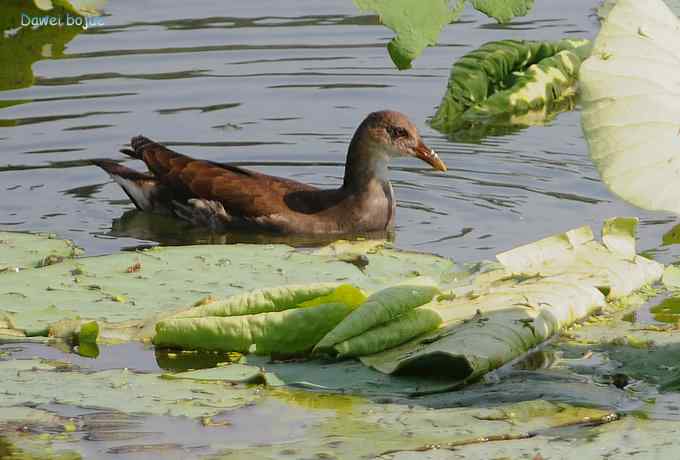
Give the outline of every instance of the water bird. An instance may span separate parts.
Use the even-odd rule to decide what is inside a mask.
[[[94,164],[105,170],[124,191],[139,210],[173,215],[192,224],[216,231],[251,230],[284,234],[345,234],[392,230],[395,217],[395,198],[388,176],[388,162],[395,157],[416,157],[431,165],[435,170],[446,171],[447,167],[435,152],[424,144],[415,125],[404,115],[395,111],[384,110],[370,113],[358,127],[349,145],[342,186],[335,189],[323,189],[285,178],[268,175],[230,164],[193,158],[176,152],[143,136],[132,137],[130,148],[121,150],[125,155],[144,161],[149,171],[141,172],[131,169],[111,160],[93,160]]]

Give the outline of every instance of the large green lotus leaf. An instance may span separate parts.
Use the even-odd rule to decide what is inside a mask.
[[[197,417],[214,415],[224,410],[236,408],[254,402],[261,396],[256,388],[201,384],[187,380],[163,380],[159,374],[139,374],[125,370],[110,370],[86,374],[56,366],[39,360],[0,361],[0,379],[3,383],[3,395],[0,401],[0,407],[9,407],[22,405],[59,404],[116,410],[131,414],[136,413]]]
[[[450,272],[456,270],[456,265],[452,260],[435,255],[416,252],[393,249],[387,241],[370,240],[356,241],[339,240],[315,251],[311,254],[319,256],[324,260],[341,261],[354,265],[364,273],[372,283],[372,288],[377,289],[393,284],[397,281],[421,277],[430,278],[439,283],[444,283]]]
[[[386,288],[375,293],[368,297],[365,302],[352,312],[318,342],[315,349],[326,350],[339,343],[359,335],[375,326],[382,325],[413,309],[431,301],[434,296],[441,292],[436,285],[426,281],[425,283],[410,283]]]
[[[367,290],[374,291],[400,280],[412,278],[419,274],[431,276],[436,280],[456,266],[451,260],[431,255],[406,252],[385,248],[363,254],[365,265],[360,268],[333,255],[318,255],[282,245],[205,245],[190,247],[168,247],[96,257],[66,259],[61,263],[40,268],[0,274],[0,309],[11,314],[18,329],[45,330],[50,323],[62,319],[92,319],[114,323],[152,318],[156,315],[170,315],[196,303],[200,299],[212,297],[219,299],[255,289],[295,284],[334,283],[350,283]],[[22,248],[30,248],[34,241],[41,242],[40,237],[27,237],[22,243]],[[117,332],[106,326],[100,333],[103,338]],[[133,325],[119,330],[124,338],[130,330],[139,328]]]
[[[554,42],[504,40],[487,43],[456,61],[452,68],[446,92],[431,122],[433,128],[450,135],[470,130],[479,131],[480,125],[503,126],[539,124],[552,117],[557,111],[570,108],[572,104],[563,104],[573,99],[580,63],[589,54],[589,40],[565,40]]]
[[[18,271],[22,269],[49,265],[60,262],[65,258],[72,258],[79,254],[80,250],[67,240],[61,240],[49,234],[32,234],[5,232],[0,232],[0,275],[9,271]]]
[[[308,257],[283,246],[247,246],[199,246],[192,248],[164,248],[135,253],[122,253],[109,256],[81,258],[38,269],[5,274],[0,281],[0,303],[2,309],[15,313],[17,327],[27,329],[44,327],[43,311],[47,307],[64,318],[79,317],[117,322],[133,319],[139,320],[158,312],[172,313],[207,296],[221,297],[260,287],[281,285],[298,282],[331,281],[357,276],[358,270],[350,265],[338,262],[325,264],[313,273],[305,273],[301,268]]]
[[[420,55],[425,48],[436,44],[439,35],[444,26],[456,20],[460,14],[464,5],[464,0],[457,0],[451,8],[448,0],[354,0],[355,5],[362,11],[371,11],[379,15],[382,23],[395,32],[396,36],[388,45],[388,51],[395,65],[401,70],[410,68],[412,61]]]
[[[443,299],[428,305],[438,313],[443,322],[438,329],[394,348],[361,358],[362,362],[385,373],[426,373],[436,368],[439,374],[463,381],[473,379],[514,359],[558,333],[571,324],[605,305],[604,292],[608,292],[610,298],[619,298],[659,279],[663,271],[663,265],[639,256],[630,257],[629,250],[635,226],[630,219],[612,219],[603,226],[603,237],[608,240],[609,247],[594,240],[591,229],[583,227],[512,250],[496,256],[505,268],[481,274],[466,294],[455,297],[451,300]]]
[[[612,192],[629,202],[645,209],[670,211],[680,213],[680,187],[680,137],[677,132],[680,112],[680,19],[660,0],[619,0],[606,18],[595,42],[592,54],[581,66],[582,127],[589,146],[591,156],[604,182]]]
[[[289,309],[284,311],[227,317],[175,318],[160,321],[156,327],[156,334],[153,341],[156,346],[189,349],[197,349],[233,351],[245,353],[251,351],[257,354],[269,354],[273,353],[290,354],[310,351],[318,341],[348,315],[354,307],[343,303],[330,303],[317,306]]]

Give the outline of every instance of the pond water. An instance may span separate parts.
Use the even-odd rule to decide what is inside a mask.
[[[641,247],[670,257],[669,250],[661,247],[661,237],[677,220],[668,214],[644,212],[625,204],[605,189],[588,157],[578,111],[561,114],[546,127],[531,127],[510,135],[485,138],[478,143],[456,143],[426,125],[445,90],[452,61],[486,42],[501,39],[593,38],[598,27],[594,0],[538,1],[532,13],[504,27],[469,9],[457,25],[445,28],[438,46],[427,49],[411,71],[396,71],[384,47],[393,34],[373,16],[359,13],[351,1],[233,2],[228,6],[210,1],[174,2],[149,0],[142,9],[133,0],[120,0],[107,4],[104,25],[67,38],[64,53],[42,36],[30,42],[39,60],[33,64],[34,85],[22,88],[10,81],[0,81],[0,131],[0,230],[49,231],[73,240],[90,254],[108,253],[145,244],[205,241],[168,221],[149,219],[131,211],[134,206],[106,174],[86,161],[93,158],[124,158],[118,151],[139,132],[187,154],[217,161],[242,163],[263,172],[292,178],[323,187],[334,187],[341,181],[347,144],[358,123],[371,111],[389,107],[406,113],[417,123],[427,144],[437,150],[450,169],[441,174],[414,160],[394,161],[391,176],[398,201],[396,246],[438,253],[462,262],[490,257],[501,250],[588,223],[598,229],[603,218],[619,215],[641,216]],[[9,39],[2,46],[18,57],[28,42]],[[126,165],[141,168],[139,161],[127,160]]]

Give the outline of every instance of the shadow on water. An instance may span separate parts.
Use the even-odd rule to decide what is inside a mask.
[[[390,241],[394,240],[394,232],[376,232],[344,235],[340,234],[316,235],[284,235],[248,232],[244,231],[239,232],[217,233],[203,229],[194,227],[176,218],[135,210],[131,210],[126,212],[120,217],[113,220],[111,230],[104,235],[112,237],[124,237],[157,242],[163,245],[210,244],[228,244],[239,243],[262,244],[285,244],[295,247],[320,247],[341,239],[357,240],[364,239],[384,239]],[[139,249],[135,247],[126,249]]]

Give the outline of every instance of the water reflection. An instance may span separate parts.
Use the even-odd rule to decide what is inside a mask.
[[[164,245],[207,244],[227,244],[240,243],[263,244],[286,244],[296,247],[312,247],[323,246],[339,239],[359,240],[364,239],[384,239],[390,241],[394,239],[394,232],[373,232],[361,234],[303,235],[282,235],[263,233],[256,233],[244,231],[239,232],[219,233],[195,227],[183,221],[172,217],[134,210],[124,212],[122,216],[113,220],[111,230],[105,234],[106,236],[132,238],[139,240],[154,241]]]

